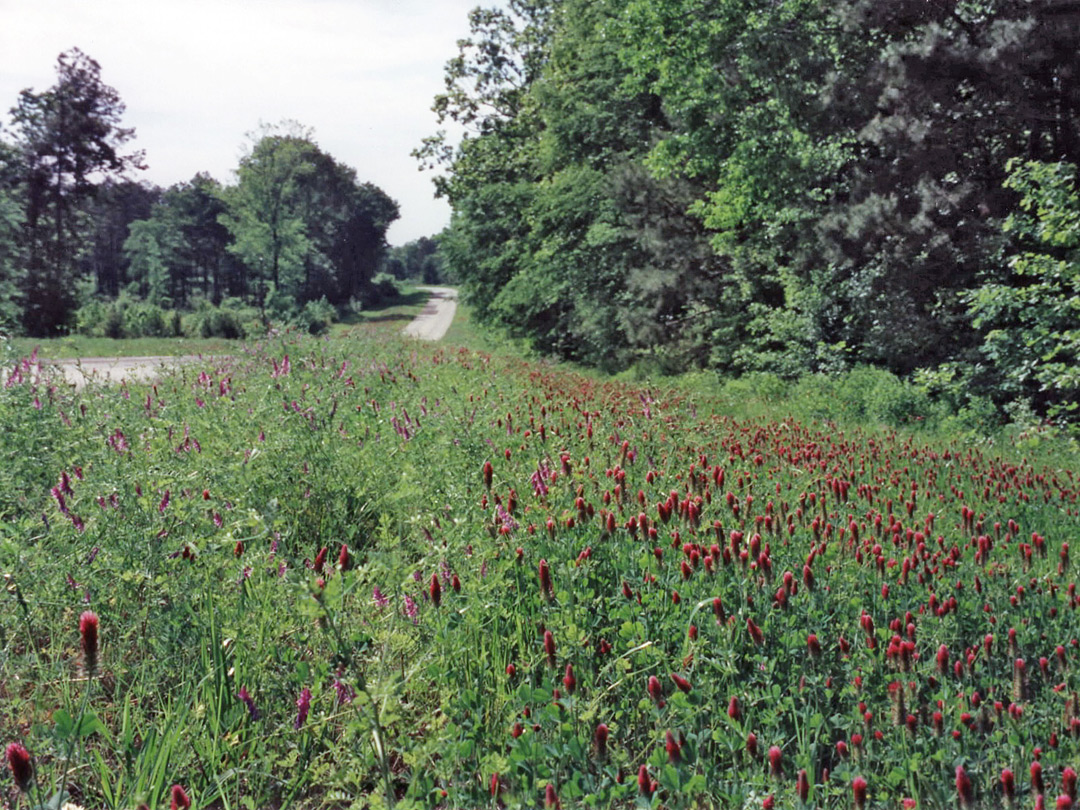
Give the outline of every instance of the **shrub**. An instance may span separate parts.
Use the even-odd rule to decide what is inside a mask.
[[[309,301],[302,309],[297,319],[300,326],[310,334],[315,335],[323,334],[337,318],[336,310],[327,300],[325,296],[316,301]]]

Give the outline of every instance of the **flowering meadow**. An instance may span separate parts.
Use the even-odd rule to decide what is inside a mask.
[[[90,386],[76,394],[28,358],[12,360],[1,396],[0,564],[5,586],[0,629],[0,727],[7,752],[1,799],[10,806],[247,808],[748,807],[906,808],[1075,806],[1080,755],[1080,611],[1072,555],[1080,554],[1077,471],[1009,448],[833,424],[732,416],[724,400],[680,390],[610,382],[543,364],[356,333],[342,339],[279,338],[227,359],[188,363],[149,385]]]

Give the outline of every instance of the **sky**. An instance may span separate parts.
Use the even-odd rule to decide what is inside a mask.
[[[135,177],[165,187],[203,172],[229,184],[249,134],[261,126],[290,119],[314,130],[314,139],[323,151],[357,170],[359,180],[376,184],[399,203],[402,217],[388,231],[389,242],[396,245],[440,231],[449,220],[449,205],[434,198],[431,172],[421,172],[410,152],[439,128],[430,104],[443,87],[443,65],[457,53],[456,41],[468,35],[468,11],[482,0],[0,0],[0,119],[5,123],[21,89],[46,90],[55,83],[57,56],[75,46],[100,63],[102,81],[116,89],[127,108],[122,124],[137,131],[130,148],[145,150],[148,169]]]

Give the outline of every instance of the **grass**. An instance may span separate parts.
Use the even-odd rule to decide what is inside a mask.
[[[182,784],[199,808],[536,807],[552,796],[565,807],[759,808],[771,794],[779,807],[851,808],[854,778],[869,782],[868,808],[955,806],[958,765],[988,807],[1003,803],[1002,768],[1015,772],[1019,807],[1035,803],[1028,768],[1039,750],[1050,791],[1080,754],[1080,614],[1068,544],[1078,534],[1080,482],[1051,441],[977,446],[966,437],[869,426],[879,415],[909,408],[888,382],[866,375],[842,390],[853,400],[818,419],[833,390],[782,388],[764,377],[726,388],[706,379],[629,383],[462,345],[486,340],[461,307],[455,333],[437,346],[396,339],[394,318],[357,323],[318,339],[289,334],[164,374],[155,385],[94,386],[72,393],[22,373],[0,392],[0,561],[7,596],[0,604],[0,740],[23,742],[34,757],[41,802],[63,783],[85,808],[169,807],[169,787]],[[88,608],[100,618],[102,644],[96,676],[88,679],[77,624]]]

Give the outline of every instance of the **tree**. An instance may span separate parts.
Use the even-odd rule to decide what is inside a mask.
[[[312,159],[317,149],[312,141],[312,132],[295,122],[286,122],[277,127],[265,126],[257,133],[249,134],[251,143],[236,172],[237,184],[224,190],[222,197],[227,207],[220,220],[234,238],[230,248],[251,270],[260,287],[257,297],[261,303],[270,284],[294,298],[298,297],[303,279],[305,259],[311,247],[307,234],[300,190],[303,176],[312,171]]]
[[[135,136],[133,130],[119,126],[125,108],[116,90],[102,82],[100,65],[77,48],[61,54],[57,62],[57,84],[42,93],[24,90],[12,112],[17,146],[21,154],[24,207],[24,246],[26,258],[24,327],[33,334],[50,334],[65,330],[75,303],[72,291],[79,271],[77,260],[86,235],[84,208],[105,178],[123,176],[129,169],[143,168],[142,153],[121,154],[122,147]]]
[[[292,121],[275,126],[267,126],[251,137],[252,145],[239,164],[236,185],[222,189],[221,198],[226,208],[219,219],[234,239],[229,248],[250,271],[256,300],[261,304],[271,288],[298,305],[324,296],[342,306],[352,298],[362,297],[386,248],[385,235],[390,224],[398,217],[398,204],[371,183],[359,183],[355,169],[343,165],[317,147],[311,131]]]
[[[1004,221],[1004,231],[1018,241],[1020,248],[1007,262],[1014,277],[1003,281],[993,280],[968,294],[967,299],[976,326],[984,330],[983,354],[1000,377],[998,391],[1014,398],[1030,399],[1038,411],[1074,421],[1080,420],[1080,194],[1077,187],[1077,167],[1073,164],[1012,160],[1006,185],[1021,195],[1019,208]]]

